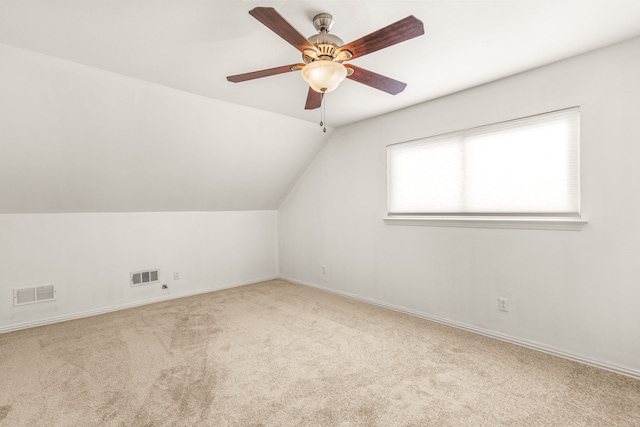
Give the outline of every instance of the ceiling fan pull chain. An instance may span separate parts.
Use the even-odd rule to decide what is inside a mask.
[[[324,101],[324,96],[322,96],[321,99],[321,104],[320,108],[321,118],[319,125],[322,127],[324,124],[324,115],[323,111]]]
[[[325,101],[326,93],[323,93],[322,97],[321,106],[321,119],[320,126],[323,126],[323,132],[327,133],[326,132],[326,128],[325,124],[326,118],[326,112],[325,105],[326,105]]]

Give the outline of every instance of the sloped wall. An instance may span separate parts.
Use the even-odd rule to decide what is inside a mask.
[[[275,209],[292,182],[326,138],[316,125],[304,121],[191,94],[67,61],[0,44],[0,213],[69,212],[225,211]]]
[[[640,38],[613,46],[380,117],[339,129],[323,148],[279,209],[279,256],[281,277],[355,296],[546,349],[640,376],[640,309],[640,285],[636,262],[640,251],[640,175],[638,166],[640,157]],[[572,106],[581,106],[581,151],[582,215],[590,221],[583,231],[561,231],[390,226],[383,223],[386,211],[386,145]],[[510,313],[497,311],[497,296],[509,297]]]

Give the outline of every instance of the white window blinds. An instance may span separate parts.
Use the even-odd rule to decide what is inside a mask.
[[[388,172],[388,215],[520,215],[579,216],[579,108],[572,108],[388,146],[387,150]]]

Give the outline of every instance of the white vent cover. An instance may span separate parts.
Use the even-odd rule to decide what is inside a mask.
[[[35,287],[15,288],[13,290],[13,305],[16,306],[56,300],[55,294],[56,295],[55,285],[50,284]]]
[[[159,282],[159,272],[158,268],[153,270],[149,270],[134,272],[130,272],[130,286],[137,286],[149,284]]]

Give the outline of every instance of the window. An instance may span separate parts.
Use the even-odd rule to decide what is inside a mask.
[[[580,122],[579,109],[577,107],[387,146],[388,174],[388,219],[434,220],[445,221],[449,225],[463,221],[471,221],[477,224],[500,221],[517,225],[573,223],[582,226],[585,222],[580,219],[579,156],[579,134]]]

